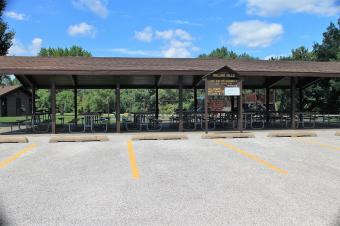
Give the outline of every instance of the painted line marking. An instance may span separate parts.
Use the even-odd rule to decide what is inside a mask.
[[[136,161],[136,158],[133,146],[132,140],[128,140],[128,152],[130,163],[131,170],[132,176],[135,179],[139,179],[139,172]]]
[[[321,143],[316,141],[310,140],[305,140],[302,138],[296,138],[294,139],[305,144],[311,145],[315,145],[331,150],[340,151],[340,147],[335,146],[327,144]]]
[[[232,150],[246,157],[251,159],[260,164],[272,170],[282,174],[287,175],[288,173],[289,172],[276,166],[268,162],[253,154],[247,152],[237,147],[219,140],[220,141],[215,141],[215,142],[224,146],[231,150]]]
[[[32,144],[30,145],[18,152],[1,162],[0,163],[0,169],[3,169],[4,168],[11,163],[26,153],[30,151],[36,147],[38,146],[36,144]]]

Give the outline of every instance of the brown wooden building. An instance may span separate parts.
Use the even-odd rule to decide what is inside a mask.
[[[208,93],[207,85],[210,78],[224,76],[228,78],[232,77],[240,82],[241,93],[243,89],[265,89],[268,95],[271,89],[290,89],[291,109],[291,116],[294,116],[297,110],[297,103],[302,101],[303,92],[305,88],[321,79],[340,78],[340,62],[269,61],[257,60],[252,61],[242,60],[208,59],[199,59],[139,58],[103,58],[63,57],[59,58],[47,57],[0,57],[0,74],[14,74],[24,87],[31,88],[34,97],[36,88],[46,88],[51,90],[52,133],[56,133],[56,89],[73,89],[76,97],[78,89],[100,88],[111,89],[116,93],[116,124],[117,132],[120,132],[120,90],[132,88],[156,88],[156,115],[158,115],[158,88],[175,88],[179,89],[179,131],[183,131],[183,89],[193,89],[195,105],[197,107],[197,89],[205,89],[206,96]],[[243,99],[241,95],[236,98],[238,107],[238,128],[242,130]],[[205,110],[205,118],[207,119],[208,107],[206,103]],[[32,104],[34,114],[35,108],[35,102],[34,98]],[[269,106],[270,99],[266,98],[266,105]],[[77,108],[75,107],[75,118],[77,118]],[[74,101],[77,107],[77,97]],[[296,128],[292,122],[292,128]]]
[[[32,95],[30,91],[21,86],[0,86],[0,115],[1,117],[10,116],[21,116],[27,114],[31,114],[32,100]]]

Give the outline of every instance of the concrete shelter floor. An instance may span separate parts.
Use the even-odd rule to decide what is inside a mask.
[[[65,143],[48,143],[50,135],[28,135],[30,144],[0,144],[0,224],[7,225],[234,225],[290,225],[305,226],[340,225],[340,137],[334,135],[336,130],[329,130],[314,130],[319,137],[303,138],[267,138],[268,131],[252,131],[257,138],[241,139],[222,139],[215,140],[201,139],[202,132],[187,133],[189,140],[172,140],[130,141],[132,134],[106,134],[111,141],[105,142]]]

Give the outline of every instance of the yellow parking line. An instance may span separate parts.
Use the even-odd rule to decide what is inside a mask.
[[[14,161],[18,158],[23,155],[37,146],[36,144],[31,144],[33,145],[30,145],[13,155],[1,162],[0,163],[0,169],[2,169],[6,167],[6,166]]]
[[[315,145],[331,150],[340,151],[340,147],[335,146],[327,144],[321,143],[316,141],[310,140],[305,140],[302,138],[295,138],[296,140],[309,145]]]
[[[132,176],[134,179],[138,179],[139,177],[139,173],[136,161],[136,157],[134,151],[133,144],[131,140],[128,140],[128,153],[130,161],[130,165],[132,174]]]
[[[223,145],[229,149],[234,151],[240,154],[257,162],[258,163],[263,165],[272,170],[282,174],[287,175],[288,173],[289,172],[276,166],[258,157],[257,156],[247,152],[241,149],[230,144],[224,142],[220,140],[221,141],[215,141],[219,144]]]

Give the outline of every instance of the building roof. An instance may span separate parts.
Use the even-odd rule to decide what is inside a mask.
[[[0,97],[8,94],[18,89],[23,88],[22,86],[6,86],[0,85]]]
[[[32,83],[41,88],[50,86],[52,80],[56,80],[56,85],[60,87],[72,87],[77,83],[80,88],[98,88],[111,87],[119,82],[122,86],[138,88],[151,87],[158,83],[159,87],[178,87],[178,76],[184,76],[184,87],[191,87],[204,76],[222,68],[226,68],[233,71],[239,76],[248,77],[253,80],[264,83],[267,77],[286,77],[340,77],[340,62],[314,62],[292,61],[238,60],[212,59],[188,58],[178,58],[174,59],[168,58],[111,58],[93,57],[89,58],[83,57],[17,57],[4,56],[0,58],[0,74],[14,74],[23,83],[25,87]],[[252,86],[260,86],[253,82]]]

